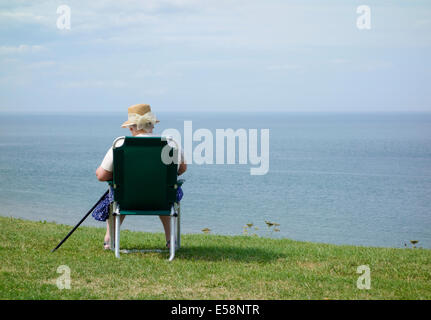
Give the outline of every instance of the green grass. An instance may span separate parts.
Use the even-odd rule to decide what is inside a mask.
[[[102,246],[104,228],[80,227],[56,253],[49,252],[71,230],[70,226],[0,217],[0,299],[7,299],[431,299],[431,249],[401,249],[341,246],[294,241],[286,239],[271,239],[245,236],[183,235],[181,249],[172,263],[167,262],[168,253],[138,253],[122,254],[121,259],[116,259],[112,251],[103,251]],[[122,248],[150,249],[164,247],[164,237],[162,233],[145,233],[122,230]],[[371,290],[359,290],[355,284],[359,276],[356,272],[359,265],[369,265],[371,272]],[[67,265],[71,271],[71,289],[59,290],[56,285],[56,279],[61,275],[56,271],[59,265]]]

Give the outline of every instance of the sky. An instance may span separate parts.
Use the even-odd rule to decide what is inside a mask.
[[[0,112],[118,112],[135,103],[148,103],[157,111],[220,111],[253,112],[286,111],[301,112],[431,112],[431,4],[430,0],[362,1],[346,0],[157,0],[28,1],[0,0]],[[356,11],[359,5],[368,5],[370,9],[370,29],[359,29],[356,22],[362,14]],[[70,29],[58,29],[57,20],[62,16],[56,9],[63,4],[70,8]]]

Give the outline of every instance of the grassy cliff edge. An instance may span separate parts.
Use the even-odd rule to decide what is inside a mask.
[[[288,239],[272,239],[247,236],[222,236],[199,234],[186,234],[182,236],[182,247],[173,262],[167,262],[168,251],[122,254],[121,259],[116,259],[111,251],[104,251],[101,246],[105,228],[80,227],[56,253],[50,252],[72,227],[53,223],[36,222],[0,216],[0,299],[431,299],[431,249],[402,249],[344,246],[293,241]],[[122,230],[122,249],[147,249],[164,248],[163,233],[147,233]],[[370,268],[371,289],[359,289],[356,285],[361,274],[356,271],[363,264]],[[70,289],[58,289],[57,279],[63,276],[66,269],[70,270]]]

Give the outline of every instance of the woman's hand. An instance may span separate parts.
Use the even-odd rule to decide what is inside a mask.
[[[187,164],[183,163],[182,162],[179,166],[178,172],[178,176],[182,175],[187,169]]]

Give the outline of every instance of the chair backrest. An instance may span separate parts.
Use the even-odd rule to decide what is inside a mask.
[[[162,137],[125,137],[123,145],[118,147],[113,147],[113,156],[114,162],[113,173],[114,199],[119,205],[121,210],[159,211],[164,210],[169,210],[176,199],[176,191],[175,186],[177,182],[177,164],[173,163],[166,165],[161,158],[162,149],[166,146],[171,149],[170,154],[172,155],[174,151],[167,143],[166,138]]]

